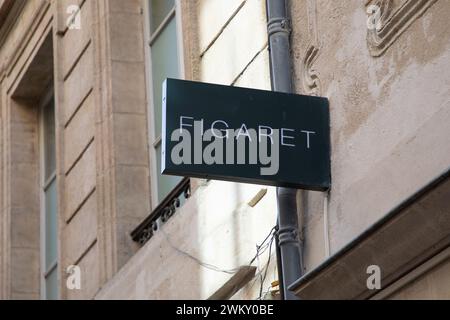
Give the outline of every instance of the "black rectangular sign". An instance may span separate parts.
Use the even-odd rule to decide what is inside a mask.
[[[330,133],[329,104],[326,98],[209,84],[182,80],[166,79],[163,88],[162,174],[212,179],[323,191],[330,188]]]

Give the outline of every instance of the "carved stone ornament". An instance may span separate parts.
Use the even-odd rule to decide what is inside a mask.
[[[368,27],[367,42],[370,54],[375,57],[381,56],[401,35],[405,31],[409,28],[414,21],[419,17],[438,0],[405,0],[401,1],[387,0],[368,0],[366,3],[366,11],[368,15],[376,15],[375,18],[379,20],[373,28]]]

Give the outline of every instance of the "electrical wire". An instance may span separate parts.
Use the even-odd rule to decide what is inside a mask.
[[[273,237],[274,239],[276,228],[276,226],[270,230],[270,231],[268,235],[261,244],[262,245],[256,246],[257,250],[257,253],[255,257],[250,261],[250,266],[267,248],[267,244],[266,246],[260,254],[260,252],[263,247],[268,239],[270,238],[272,240],[269,242],[272,242]]]
[[[216,266],[202,261],[196,257],[192,255],[187,252],[180,249],[174,245],[172,243],[169,237],[162,228],[160,230],[164,236],[170,247],[179,253],[189,258],[201,266],[207,269],[214,271],[233,275],[239,271],[239,268],[232,269],[226,270],[227,269],[222,269]]]
[[[257,253],[258,251],[257,257],[258,261],[259,261],[258,257],[265,253],[269,247],[270,244],[270,247],[275,239],[276,233],[276,227],[274,227],[269,235],[265,240],[266,242],[270,237],[271,241],[268,244],[259,246],[257,246]],[[250,289],[254,287],[259,278],[261,281],[261,285],[262,285],[264,278],[262,275],[265,271],[267,272],[269,266],[268,263],[266,267],[259,270],[257,274],[255,274],[255,278],[250,286]],[[269,259],[270,257],[271,255],[270,253]],[[269,264],[270,263],[270,259],[269,260]],[[258,267],[259,269],[259,265],[258,263]]]
[[[229,274],[233,275],[237,273],[241,268],[227,269],[222,269],[212,264],[201,261],[200,259],[183,250],[182,250],[173,244],[169,236],[161,227],[159,230],[163,235],[165,239],[171,248],[182,255],[187,257],[195,262],[199,265],[207,269],[217,272]],[[275,236],[276,227],[273,227],[267,236],[264,240],[260,245],[256,245],[257,251],[256,255],[250,261],[249,265],[252,265],[256,259],[258,259],[269,247],[269,252],[271,251],[271,247]],[[270,239],[269,243],[265,243]],[[270,255],[269,257],[269,263],[270,261]]]
[[[269,248],[268,259],[267,264],[265,270],[264,276],[261,281],[260,290],[260,294],[259,299],[261,299],[263,294],[263,286],[265,281],[267,277],[267,273],[270,265],[271,258],[272,246],[274,239],[274,237],[272,237],[270,241]]]

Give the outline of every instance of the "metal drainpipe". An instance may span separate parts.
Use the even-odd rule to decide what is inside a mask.
[[[301,247],[298,235],[298,223],[296,195],[298,190],[287,188],[277,188],[278,218],[279,232],[278,230],[279,254],[277,258],[281,265],[282,283],[280,288],[283,292],[284,300],[299,300],[288,288],[293,283],[301,277],[302,273],[303,264],[301,252]],[[292,93],[292,88],[291,69],[289,20],[288,20],[285,0],[266,0],[268,28],[272,90],[281,92]]]

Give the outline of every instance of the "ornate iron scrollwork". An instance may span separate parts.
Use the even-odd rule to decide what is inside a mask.
[[[132,239],[142,245],[143,245],[153,237],[154,233],[158,231],[159,225],[158,221],[161,223],[165,223],[174,215],[181,205],[181,198],[188,199],[191,195],[191,188],[190,179],[184,178],[172,191],[158,206],[131,234]]]

